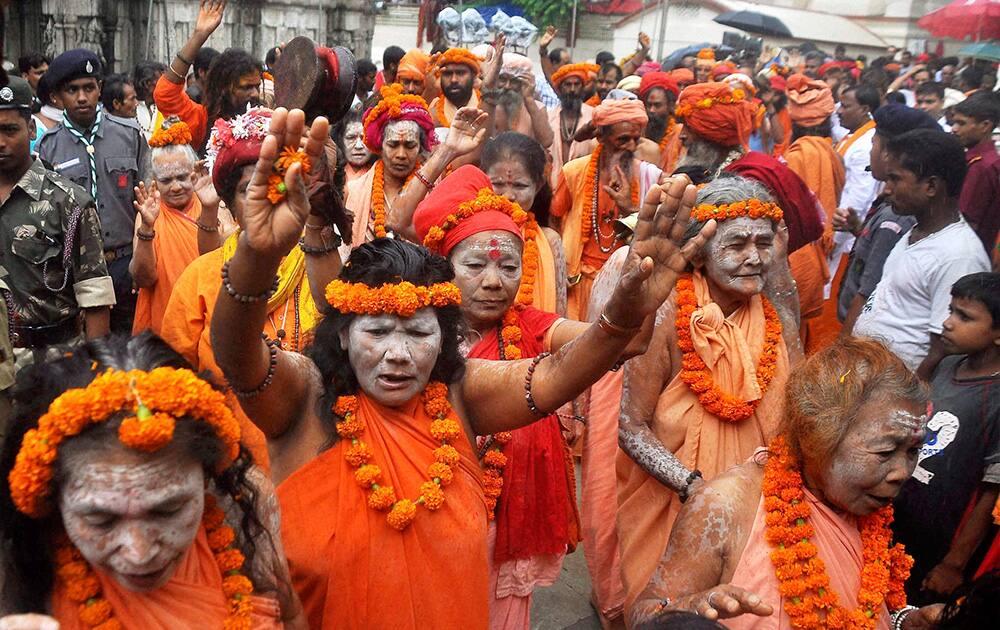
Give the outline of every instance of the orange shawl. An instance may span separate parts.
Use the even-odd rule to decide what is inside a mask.
[[[705,410],[687,384],[675,376],[659,397],[650,428],[662,444],[677,456],[687,468],[700,470],[708,480],[729,468],[744,461],[774,436],[782,411],[783,392],[789,371],[787,351],[783,342],[778,347],[775,375],[754,415],[739,422],[721,420]],[[627,609],[645,587],[666,546],[672,525],[681,505],[674,492],[649,475],[624,452],[619,451],[617,466],[619,512],[617,521]],[[696,351],[710,369],[716,384],[728,392],[747,400],[761,398],[755,371],[764,342],[765,320],[760,296],[755,296],[727,318],[711,299],[706,280],[697,271],[693,277],[698,306],[691,318],[691,333]],[[659,325],[675,326],[673,316]]]
[[[780,122],[782,129],[782,136],[780,139],[776,138],[772,138],[774,145],[772,153],[773,157],[778,157],[782,156],[789,145],[791,141],[792,131],[792,122],[787,107],[779,111],[775,116]]]
[[[536,232],[534,240],[538,249],[538,269],[536,273],[532,305],[538,310],[557,314],[557,281],[554,256],[551,244],[543,231],[539,228]]]
[[[294,587],[302,600],[310,627],[344,630],[382,629],[405,630],[421,628],[486,630],[488,613],[487,516],[479,465],[468,441],[462,438],[452,444],[462,454],[452,483],[445,488],[446,502],[435,512],[419,509],[413,522],[402,532],[389,527],[384,514],[366,506],[367,492],[355,481],[354,470],[344,459],[345,441],[339,441],[288,477],[277,489],[282,511],[282,535]],[[429,435],[429,419],[418,397],[399,408],[384,408],[360,393],[357,419],[365,425],[365,441],[373,451],[372,460],[399,497],[417,497],[420,485],[428,480],[426,470],[434,460],[433,450],[441,445]]]
[[[198,233],[196,222],[201,212],[201,202],[194,194],[190,203],[183,212],[169,207],[161,201],[159,214],[154,224],[155,234],[152,244],[156,259],[156,282],[153,286],[140,288],[137,297],[133,330],[133,336],[148,328],[159,336],[164,314],[173,286],[185,268],[199,256],[197,239]]]
[[[377,169],[372,167],[367,172],[351,181],[347,182],[346,187],[345,207],[353,213],[353,221],[351,247],[355,248],[374,239],[374,231],[372,217],[372,193],[375,173]]]
[[[222,576],[208,543],[204,527],[198,533],[192,546],[181,561],[175,573],[168,583],[156,590],[146,593],[138,593],[125,589],[113,578],[96,569],[94,571],[100,582],[103,595],[111,605],[115,616],[125,629],[164,630],[179,628],[204,628],[221,627],[228,613],[228,604],[222,589]],[[71,601],[58,582],[52,594],[52,614],[59,621],[61,630],[88,630],[78,615],[78,605]],[[251,625],[255,630],[279,629],[284,627],[280,617],[280,608],[276,599],[254,595]]]
[[[684,125],[678,121],[670,132],[670,136],[661,152],[660,169],[665,173],[670,174],[674,172],[681,157],[684,153],[684,149],[683,144],[680,139],[680,135]]]
[[[860,573],[863,563],[861,538],[855,519],[846,520],[806,490],[804,495],[812,510],[808,521],[816,533],[811,539],[818,547],[818,557],[823,560],[832,588],[840,597],[840,604],[850,611],[858,605],[856,599],[860,584]],[[770,558],[773,548],[765,541],[766,514],[763,497],[760,499],[752,528],[730,583],[756,593],[766,603],[770,604],[775,612],[767,617],[744,615],[727,620],[723,623],[731,630],[785,630],[791,627],[779,589],[774,566]],[[889,615],[884,603],[878,615],[877,630],[889,630]]]

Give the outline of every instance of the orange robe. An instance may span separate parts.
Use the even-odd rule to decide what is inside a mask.
[[[225,246],[200,256],[185,269],[175,284],[164,315],[161,336],[198,371],[208,370],[217,382],[225,382],[222,372],[215,360],[210,338],[211,318],[221,285],[221,270],[225,251]],[[227,392],[227,399],[241,425],[243,443],[252,453],[256,462],[265,469],[270,469],[266,439],[263,434],[243,412],[236,398],[231,392]],[[286,346],[294,344],[293,333],[295,306],[293,296],[271,310],[263,331],[271,339],[276,338],[278,329],[287,327]],[[303,272],[298,288],[299,309],[300,317],[304,317],[307,309],[315,310],[309,290],[307,277]],[[299,339],[307,331],[303,329]]]
[[[159,113],[164,117],[174,115],[178,117],[189,126],[192,136],[191,146],[194,148],[203,147],[208,136],[208,118],[207,109],[202,105],[193,101],[186,93],[186,85],[173,83],[167,79],[166,72],[158,80],[154,88],[153,97]]]
[[[374,240],[374,223],[372,215],[372,193],[375,173],[377,169],[372,167],[367,172],[351,181],[347,182],[346,187],[345,206],[353,215],[351,247],[353,249],[367,242]]]
[[[665,173],[672,174],[676,168],[679,161],[684,152],[684,146],[680,139],[680,135],[683,128],[683,124],[677,121],[673,128],[669,133],[669,137],[661,153],[660,169]]]
[[[488,617],[487,516],[480,466],[465,436],[451,444],[461,453],[461,461],[453,467],[454,479],[444,490],[446,501],[436,512],[418,508],[415,519],[401,532],[387,525],[386,514],[367,507],[368,491],[358,484],[343,451],[351,442],[339,441],[289,476],[277,489],[281,507],[283,540],[294,587],[301,599],[311,628],[346,630],[486,629]],[[364,440],[373,451],[371,462],[379,466],[386,484],[394,487],[397,497],[417,498],[439,443],[428,431],[430,421],[418,396],[398,409],[383,407],[360,393],[357,419],[364,424]]]
[[[111,605],[115,617],[125,629],[160,630],[171,630],[179,628],[221,628],[228,614],[228,603],[222,588],[222,576],[208,543],[206,534],[203,527],[179,564],[175,573],[165,585],[146,594],[128,590],[98,569],[93,570],[100,581],[102,595]],[[251,628],[255,630],[276,630],[284,627],[280,614],[280,607],[276,599],[252,594]],[[77,604],[71,601],[58,580],[52,594],[52,614],[59,621],[61,630],[89,630],[80,619]]]
[[[557,304],[558,300],[557,291],[557,276],[555,266],[555,261],[552,246],[540,228],[536,233],[534,240],[538,249],[538,267],[535,279],[532,305],[538,310],[557,314]]]
[[[784,390],[789,370],[787,350],[783,341],[778,344],[775,374],[766,392],[761,394],[755,373],[764,342],[765,320],[761,297],[756,295],[726,318],[710,297],[706,281],[696,272],[693,277],[698,305],[691,318],[691,335],[696,351],[711,371],[715,384],[727,392],[744,400],[761,400],[755,414],[738,422],[723,420],[705,410],[687,384],[676,375],[660,395],[650,427],[661,443],[678,457],[687,468],[700,470],[707,480],[744,461],[776,434],[782,411]],[[618,530],[621,552],[622,575],[626,593],[626,610],[645,587],[665,549],[673,523],[681,506],[674,492],[649,475],[625,453],[619,451],[617,463],[618,491]],[[675,326],[673,319],[659,325]]]
[[[588,156],[597,148],[597,141],[593,139],[580,142],[573,140],[568,147],[568,155],[563,155],[561,112],[561,106],[547,110],[548,120],[553,132],[553,142],[549,148],[549,152],[552,158],[552,165],[550,177],[550,184],[554,190],[558,184],[560,168],[571,161],[583,156]],[[584,103],[581,107],[580,116],[574,132],[591,121],[594,108]]]
[[[357,168],[349,164],[345,165],[345,185],[350,183],[356,179],[363,177],[367,172],[371,170],[372,165],[362,168]]]
[[[781,138],[772,138],[774,145],[772,152],[773,157],[781,157],[790,144],[792,135],[792,122],[786,106],[775,115],[781,124],[783,133]]]
[[[827,257],[833,248],[832,219],[845,183],[846,174],[842,158],[833,148],[831,139],[812,136],[805,136],[796,140],[785,152],[784,157],[790,169],[797,174],[816,196],[826,214],[824,235],[821,241],[811,243],[789,255],[790,270],[798,285],[802,323],[802,333],[806,351],[810,354],[833,342],[839,332],[840,326],[835,317],[829,323],[822,316],[826,299],[825,288],[831,278]]]
[[[152,244],[156,260],[156,282],[153,286],[140,288],[138,293],[132,335],[138,334],[147,328],[159,336],[165,310],[174,285],[181,274],[188,265],[199,256],[197,239],[198,233],[197,220],[201,212],[201,204],[196,194],[183,212],[166,206],[161,200],[159,214],[154,224],[155,233]]]
[[[842,516],[824,504],[806,489],[805,495],[811,509],[809,521],[816,534],[809,539],[818,547],[818,557],[823,561],[833,591],[837,593],[840,605],[849,610],[855,609],[861,580],[860,575],[863,564],[862,543],[855,518]],[[766,514],[762,497],[758,504],[751,531],[730,583],[757,594],[763,602],[772,606],[774,613],[767,617],[744,615],[720,622],[732,630],[787,630],[791,628],[790,620],[784,609],[785,600],[780,594],[774,566],[770,558],[773,547],[765,540]],[[879,610],[876,630],[890,630],[889,614],[884,603]]]

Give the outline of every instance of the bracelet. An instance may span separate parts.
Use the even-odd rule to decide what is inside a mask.
[[[189,66],[193,65],[192,61],[190,61],[186,59],[182,56],[180,52],[178,52],[175,56],[175,58],[181,61],[187,65]]]
[[[615,337],[629,337],[633,336],[639,331],[641,327],[629,328],[624,327],[613,322],[607,317],[606,313],[602,312],[597,323],[602,330],[609,335]]]
[[[689,474],[685,481],[685,486],[678,494],[679,499],[683,504],[689,497],[689,489],[696,479],[702,478],[702,473],[696,469],[689,473]]]
[[[172,66],[172,63],[167,65],[167,70],[170,72],[175,76],[183,83],[186,79],[186,77],[177,72]]]
[[[531,388],[534,371],[541,360],[551,355],[549,352],[544,352],[534,357],[529,367],[525,379],[525,397],[528,407],[532,414],[541,417],[548,414],[542,411],[537,407],[533,398]]]
[[[196,221],[196,225],[199,230],[210,233],[218,233],[220,224],[218,223],[214,226],[209,226],[205,225],[199,221]]]
[[[892,630],[902,630],[904,621],[908,615],[918,608],[914,606],[904,606],[904,607],[890,614],[890,622],[892,625]]]
[[[155,229],[150,233],[145,233],[140,230],[136,230],[136,236],[139,240],[146,241],[150,241],[154,240],[155,236]]]
[[[414,170],[414,176],[426,187],[428,192],[432,191],[435,187],[435,184],[432,183],[421,173],[419,169]]]
[[[231,284],[229,276],[229,268],[231,261],[228,261],[223,264],[221,272],[223,287],[231,298],[243,304],[252,304],[270,299],[277,291],[279,280],[276,274],[272,287],[268,290],[256,296],[244,295],[238,293]]]
[[[321,246],[311,246],[306,244],[304,237],[299,239],[298,244],[299,249],[306,255],[324,255],[332,252],[337,251],[342,242],[339,236],[336,236],[336,239]]]
[[[252,390],[240,390],[232,386],[231,388],[234,394],[240,398],[254,398],[264,391],[272,382],[275,374],[277,361],[278,346],[278,342],[265,338],[265,343],[268,347],[269,359],[268,371],[262,383]]]

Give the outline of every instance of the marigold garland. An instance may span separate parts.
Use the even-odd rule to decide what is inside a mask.
[[[451,124],[451,120],[448,119],[445,110],[445,97],[443,94],[438,97],[435,111],[438,123],[441,127],[450,128]],[[481,93],[479,89],[475,89],[475,94],[477,103],[481,103]]]
[[[551,75],[551,84],[558,89],[560,83],[571,75],[581,75],[581,79],[585,84],[591,80],[591,75],[596,75],[600,70],[600,65],[589,63],[570,63],[562,66]]]
[[[406,281],[394,284],[384,284],[379,287],[370,287],[362,283],[350,283],[338,279],[331,282],[326,289],[326,299],[331,306],[342,313],[348,313],[369,315],[392,314],[403,317],[410,317],[418,310],[427,306],[440,307],[461,304],[461,293],[457,286],[449,282],[439,283],[428,286],[418,286]]]
[[[581,245],[585,245],[590,238],[593,227],[593,218],[594,198],[596,186],[599,180],[598,168],[603,145],[598,144],[595,150],[591,153],[586,172],[584,184],[583,214],[581,218]],[[633,209],[639,209],[639,192],[640,184],[637,176],[631,183],[630,190],[630,196]],[[613,243],[618,240],[616,235]]]
[[[778,346],[782,337],[782,326],[779,316],[770,301],[761,296],[765,319],[765,329],[764,342],[756,370],[756,378],[761,391],[761,399],[745,401],[723,391],[715,383],[711,371],[695,350],[690,331],[692,314],[698,307],[692,276],[684,276],[677,281],[675,298],[677,310],[675,321],[679,349],[683,352],[682,364],[679,376],[697,396],[700,403],[707,411],[723,420],[734,422],[746,419],[754,413],[775,374],[775,368],[778,356]]]
[[[374,235],[378,238],[382,238],[387,236],[386,223],[386,208],[384,188],[384,166],[383,161],[379,160],[375,163],[371,199]],[[414,177],[416,172],[422,166],[418,160],[414,169],[403,184],[404,189]]]
[[[671,138],[671,135],[677,125],[675,116],[669,116],[667,127],[658,145],[662,158],[662,153],[665,149]]]
[[[273,167],[273,173],[269,176],[267,194],[268,199],[274,206],[284,200],[287,194],[287,187],[284,181],[285,173],[294,164],[299,162],[302,166],[302,175],[308,175],[311,170],[311,162],[304,150],[289,146],[282,150]]]
[[[169,145],[186,145],[191,143],[193,138],[192,133],[188,124],[182,121],[171,123],[167,128],[159,128],[153,133],[148,141],[148,145],[153,148],[161,147]]]
[[[693,208],[691,212],[691,219],[702,223],[712,219],[719,221],[740,217],[748,217],[753,219],[762,218],[767,218],[777,223],[783,219],[783,210],[774,202],[764,202],[755,198],[727,204],[716,205],[708,204],[701,204]]]
[[[694,104],[686,103],[678,105],[675,110],[675,116],[682,119],[693,113],[695,109],[708,109],[719,104],[735,104],[744,101],[747,93],[741,88],[738,88],[731,91],[729,95],[714,97],[706,97],[697,101]]]
[[[202,521],[209,545],[222,576],[222,590],[228,601],[228,614],[223,623],[223,630],[250,630],[251,619],[253,584],[248,578],[240,573],[245,561],[244,555],[235,545],[236,536],[232,528],[224,523],[225,514],[217,504],[214,495],[206,495]],[[56,542],[55,555],[55,574],[70,600],[78,604],[78,615],[84,626],[98,630],[120,630],[124,627],[115,617],[111,604],[102,596],[100,582],[96,574],[79,551],[65,534],[61,534]]]
[[[379,484],[382,478],[381,468],[369,462],[374,457],[369,446],[360,440],[364,432],[364,425],[356,418],[360,403],[357,396],[340,396],[334,406],[334,414],[342,419],[336,423],[336,430],[341,439],[350,440],[350,446],[345,445],[345,459],[355,470],[355,478],[361,487],[369,491],[367,503],[371,509],[388,513],[385,518],[389,526],[400,531],[405,530],[415,518],[418,505],[433,512],[438,509],[446,502],[442,488],[451,482],[454,474],[452,467],[459,463],[461,455],[448,443],[462,438],[462,428],[456,419],[449,402],[447,386],[439,382],[430,382],[422,394],[422,401],[426,412],[432,419],[429,428],[431,435],[442,444],[433,451],[435,460],[428,468],[429,481],[423,483],[420,488],[420,496],[415,500],[397,498],[394,487]]]
[[[38,421],[37,427],[25,433],[14,466],[8,476],[12,502],[19,511],[32,518],[44,517],[51,508],[48,502],[59,446],[91,425],[104,421],[122,410],[134,414],[121,422],[118,433],[121,443],[130,448],[147,452],[156,451],[171,441],[176,418],[187,416],[208,423],[223,444],[223,459],[219,467],[224,470],[239,456],[240,426],[227,405],[223,394],[189,370],[161,367],[148,372],[136,370],[126,372],[110,369],[96,376],[87,387],[69,389],[55,399]]]
[[[592,107],[596,107],[601,104],[602,100],[599,94],[595,92],[590,98],[585,101],[585,104]]]
[[[800,630],[817,628],[863,630],[873,630],[877,625],[880,608],[884,602],[890,610],[899,610],[907,604],[903,587],[914,562],[901,544],[891,545],[893,510],[891,504],[858,519],[862,545],[862,564],[856,609],[848,610],[840,605],[816,546],[811,540],[815,533],[809,519],[811,508],[806,498],[798,463],[783,435],[779,435],[768,445],[769,456],[765,465],[762,491],[767,517],[765,539],[774,549],[770,555],[791,627]]]

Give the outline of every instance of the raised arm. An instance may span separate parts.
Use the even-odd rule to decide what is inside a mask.
[[[686,178],[675,178],[663,191],[658,185],[652,188],[640,213],[634,239],[617,285],[600,319],[550,357],[512,362],[470,361],[462,392],[463,401],[474,430],[481,435],[525,426],[538,418],[538,412],[548,413],[578,396],[616,363],[634,337],[640,333],[643,324],[671,293],[678,277],[694,254],[715,231],[715,221],[709,222],[699,235],[681,247],[681,241],[697,191]],[[535,412],[528,405],[523,394],[529,380]]]
[[[637,49],[622,65],[622,76],[628,76],[636,73],[637,69],[647,60],[651,41],[649,35],[643,32],[640,32],[637,39]]]
[[[539,44],[540,64],[545,78],[551,85],[551,78],[553,71],[552,64],[548,56],[548,46],[554,39],[559,32],[554,26],[549,25],[539,40]]]
[[[420,177],[413,177],[400,194],[387,214],[386,223],[393,232],[412,242],[417,242],[417,236],[413,224],[413,215],[417,206],[429,191],[423,180],[434,183],[453,161],[478,149],[486,139],[488,114],[475,108],[463,107],[457,111],[445,142],[438,146],[427,161],[419,169]]]
[[[265,140],[247,191],[242,232],[235,253],[228,266],[228,281],[223,283],[212,319],[212,345],[216,360],[231,386],[238,392],[258,392],[253,396],[240,395],[241,406],[249,418],[271,439],[285,434],[302,418],[310,380],[304,377],[288,353],[271,349],[260,337],[267,315],[266,298],[245,302],[230,295],[229,289],[241,296],[266,296],[272,287],[281,258],[290,251],[299,239],[311,211],[300,162],[287,169],[284,182],[288,192],[285,200],[274,206],[267,198],[268,177],[282,147],[299,147],[305,130],[304,113],[300,110],[287,111],[279,107],[272,116],[269,135]],[[312,123],[304,149],[313,164],[319,163],[330,124],[321,116]]]
[[[525,109],[530,118],[534,137],[544,149],[548,149],[554,141],[554,133],[549,123],[546,109],[534,99],[535,87],[533,74],[531,78],[521,78],[520,83]]]
[[[195,58],[205,43],[221,23],[226,5],[229,0],[200,0],[199,9],[193,32],[185,44],[170,62],[168,69],[163,75],[168,81],[177,84],[184,84],[188,70],[193,64]]]
[[[223,230],[219,219],[220,199],[215,189],[210,175],[204,161],[202,160],[196,163],[195,168],[196,178],[194,186],[195,192],[201,204],[201,211],[197,220],[198,228],[197,242],[199,254],[204,254],[221,247],[224,240]]]
[[[133,257],[129,264],[129,271],[136,286],[143,288],[152,287],[157,281],[156,268],[157,264],[156,255],[152,240],[155,235],[155,222],[158,217],[160,208],[160,196],[154,182],[148,192],[144,183],[140,182],[138,186],[134,188],[135,199],[133,204],[137,212],[133,248]]]

